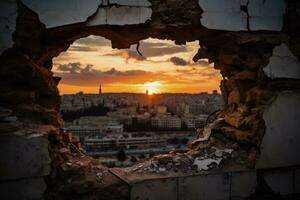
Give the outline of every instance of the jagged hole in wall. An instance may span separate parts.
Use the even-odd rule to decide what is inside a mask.
[[[192,59],[199,49],[199,41],[190,42],[185,45],[176,45],[172,40],[161,40],[150,38],[133,45],[128,49],[112,49],[110,41],[102,37],[91,35],[91,36],[77,40],[68,49],[53,60],[54,65],[53,69],[54,75],[62,78],[58,87],[62,96],[61,113],[65,121],[65,131],[71,131],[73,135],[78,136],[82,147],[87,154],[101,158],[103,162],[109,166],[130,166],[136,162],[141,161],[158,153],[165,153],[175,149],[183,151],[187,149],[188,143],[196,138],[196,128],[202,126],[208,114],[218,109],[221,103],[221,97],[218,93],[221,75],[207,59],[202,59],[195,63]],[[121,158],[124,150],[126,158]],[[211,93],[215,89],[215,93]]]

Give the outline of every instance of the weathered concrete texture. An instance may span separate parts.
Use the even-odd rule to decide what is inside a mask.
[[[257,184],[256,179],[256,175],[255,171],[245,171],[241,172],[232,172],[212,174],[188,176],[184,177],[166,178],[157,179],[134,183],[133,188],[131,192],[131,200],[138,199],[143,200],[150,199],[163,200],[167,199],[190,200],[225,200],[229,199],[236,200],[240,200],[250,196],[255,191]]]
[[[12,181],[1,183],[0,181],[0,199],[7,200],[39,200],[43,199],[43,194],[46,189],[46,185],[43,178],[31,178],[33,179],[28,179]]]
[[[92,26],[108,24],[109,25],[122,25],[137,24],[144,23],[151,18],[151,16],[152,12],[150,8],[144,7],[135,7],[123,6],[119,7],[114,6],[105,8],[101,7],[98,9],[96,14],[87,21],[87,26]]]
[[[50,172],[50,160],[48,150],[48,137],[36,137],[30,138],[23,136],[18,136],[10,134],[0,135],[0,153],[1,157],[0,162],[0,180],[11,180],[27,178],[38,177],[42,177],[48,175]]]
[[[180,188],[179,186],[180,191],[179,192],[180,200],[214,200],[229,199],[230,195],[230,178],[227,174],[221,175],[223,174],[215,174],[213,175],[207,175],[190,177],[184,178],[180,178]]]
[[[231,200],[237,200],[244,199],[254,193],[257,185],[256,174],[256,172],[254,171],[247,171],[243,172],[240,172],[232,173],[231,178]]]
[[[295,183],[294,181],[295,186],[294,184],[295,188],[295,193],[299,195],[300,195],[300,168],[299,168],[295,170],[294,173],[294,179]]]
[[[220,0],[199,0],[199,3],[200,7],[205,11],[202,15],[201,22],[205,27],[213,29],[230,30],[234,31],[247,30],[247,15],[244,11],[240,10],[240,8],[241,4],[239,0],[228,1]]]
[[[49,28],[76,23],[85,22],[89,16],[93,15],[97,9],[99,5],[108,6],[107,8],[102,7],[98,9],[97,13],[92,19],[88,21],[87,25],[99,25],[106,24],[115,25],[136,24],[143,23],[147,20],[151,18],[151,9],[147,8],[152,4],[145,0],[113,0],[108,2],[111,4],[117,4],[122,6],[109,6],[107,1],[95,0],[89,0],[88,2],[81,0],[76,0],[60,1],[56,0],[50,1],[26,0],[22,0],[29,8],[38,13],[40,20]]]
[[[16,2],[13,0],[0,0],[0,32],[1,30],[0,39],[0,54],[6,49],[13,46],[12,34],[15,30],[16,26],[17,8]]]
[[[287,91],[279,94],[275,101],[271,105],[265,109],[263,116],[266,126],[266,132],[263,138],[261,146],[261,154],[257,163],[256,168],[267,168],[298,165],[300,164],[300,158],[299,154],[300,150],[300,136],[299,132],[300,128],[300,92],[292,91]]]
[[[101,0],[88,0],[88,4],[86,0],[63,0],[65,1],[57,0],[46,1],[34,0],[22,0],[23,3],[38,14],[41,22],[45,24],[47,28],[77,23],[84,22],[90,16],[95,13],[98,7],[101,3]]]
[[[264,179],[267,185],[275,192],[281,195],[282,196],[290,196],[294,194],[299,194],[299,190],[296,190],[295,183],[295,170],[291,169],[276,169],[278,170],[273,170],[265,172],[264,173]]]
[[[202,25],[206,26],[205,27],[213,29],[228,30],[236,31],[247,30],[247,15],[243,12],[222,13],[206,12],[205,12],[202,16],[201,21]],[[220,20],[222,19],[227,19],[225,20]]]
[[[249,0],[248,9],[249,16],[250,18],[249,20],[250,30],[254,31],[261,30],[268,30],[279,31],[282,29],[283,23],[283,16],[285,12],[285,8],[286,8],[284,0]]]
[[[289,78],[300,79],[300,64],[296,56],[294,55],[293,54],[285,43],[284,43],[279,46],[276,46],[273,50],[273,54],[268,65],[267,66],[263,68],[265,75],[273,79],[278,78]]]
[[[168,179],[158,179],[141,182],[137,184],[134,185],[131,191],[131,200],[161,200],[174,199],[178,199],[177,196],[177,189],[178,191],[177,184],[177,179],[175,178],[172,178]]]
[[[111,4],[115,4],[129,6],[133,6],[146,7],[151,6],[151,3],[149,1],[145,0],[109,0],[110,5]]]
[[[211,29],[215,29],[235,31],[251,30],[252,31],[264,30],[281,31],[283,24],[283,15],[285,11],[285,5],[284,0],[233,0],[229,1],[217,0],[198,0],[200,7],[205,11],[202,15],[201,22],[204,26]]]

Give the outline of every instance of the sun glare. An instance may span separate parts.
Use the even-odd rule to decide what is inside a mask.
[[[158,81],[154,81],[156,82],[152,82],[144,83],[143,88],[146,91],[148,91],[148,95],[151,95],[155,93],[159,93],[161,88],[161,83]]]

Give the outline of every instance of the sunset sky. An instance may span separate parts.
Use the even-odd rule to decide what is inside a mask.
[[[59,88],[61,94],[69,94],[81,91],[85,93],[98,93],[99,84],[102,83],[102,92],[126,92],[143,93],[147,90],[151,93],[197,93],[206,91],[219,90],[219,86],[221,78],[219,71],[215,70],[212,65],[205,60],[201,60],[196,63],[192,61],[193,56],[197,53],[199,46],[198,42],[192,42],[185,45],[175,45],[174,41],[165,40],[161,40],[149,38],[140,42],[140,51],[143,55],[143,57],[138,54],[136,50],[136,45],[132,45],[129,49],[120,50],[111,48],[111,42],[103,37],[95,36],[90,36],[78,40],[71,45],[67,52],[61,53],[59,57],[55,58],[53,71],[56,76],[62,77]]]

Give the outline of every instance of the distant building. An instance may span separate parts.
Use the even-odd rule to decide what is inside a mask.
[[[152,118],[151,119],[151,126],[156,128],[163,129],[180,129],[181,127],[181,119],[179,117],[175,116],[161,115],[159,115]]]
[[[165,114],[167,111],[167,107],[163,105],[155,105],[154,109],[156,113],[161,114]]]
[[[176,105],[176,109],[175,112],[177,115],[184,116],[189,114],[189,108],[190,110],[189,104],[188,106],[185,102],[181,102],[181,103]]]
[[[73,125],[86,126],[102,127],[106,124],[110,123],[111,122],[118,122],[117,120],[111,117],[107,116],[83,116],[73,121]]]
[[[194,115],[198,115],[206,113],[207,105],[206,106],[204,102],[200,102],[202,103],[194,103],[189,106],[189,113],[193,114]]]
[[[142,149],[149,148],[166,146],[167,144],[166,140],[162,138],[154,137],[126,137],[128,138],[123,137],[115,138],[109,137],[106,137],[102,138],[85,138],[84,142],[84,146],[85,150],[92,152],[105,150],[126,149]]]
[[[70,130],[73,134],[74,135],[79,137],[82,139],[85,137],[102,136],[113,133],[122,133],[123,131],[123,126],[118,119],[106,116],[83,116],[85,117],[81,117],[78,119],[74,120],[72,124],[68,124],[65,128],[65,129]]]
[[[212,95],[219,95],[218,91],[217,90],[213,90],[212,93]]]
[[[104,124],[104,129],[105,133],[110,134],[118,134],[123,133],[123,124],[118,123],[114,122],[111,122],[109,123],[105,125]]]
[[[99,90],[99,94],[102,94],[102,85],[100,83]]]
[[[89,126],[79,126],[73,125],[66,128],[66,129],[72,133],[72,135],[79,137],[81,140],[85,138],[86,137],[96,137],[103,136],[104,134],[103,130],[99,127]]]

